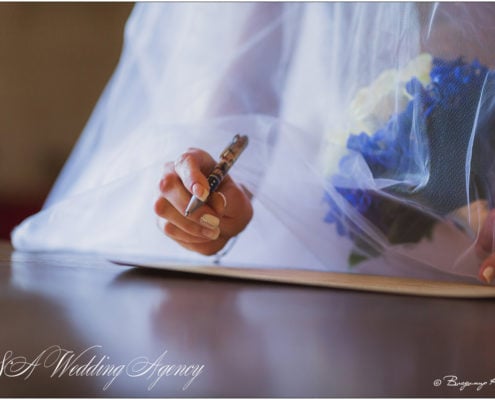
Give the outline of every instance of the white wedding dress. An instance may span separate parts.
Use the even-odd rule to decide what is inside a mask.
[[[428,235],[409,243],[394,242],[341,197],[337,189],[353,187],[384,193],[398,203],[406,201],[387,189],[405,183],[414,189],[424,187],[430,178],[431,154],[424,136],[411,128],[408,140],[417,144],[407,174],[385,179],[374,176],[359,153],[339,173],[339,163],[350,150],[345,146],[350,134],[358,134],[352,106],[368,87],[362,112],[368,112],[378,128],[377,115],[387,118],[404,110],[404,77],[390,71],[409,71],[409,78],[415,77],[414,62],[424,52],[449,60],[463,57],[469,64],[475,58],[490,68],[495,62],[495,6],[489,4],[333,3],[138,3],[126,25],[124,47],[118,66],[41,212],[25,220],[11,235],[15,249],[27,251],[51,251],[66,250],[204,261],[209,259],[181,248],[160,231],[153,208],[165,162],[173,160],[190,146],[205,149],[216,158],[235,133],[248,134],[251,143],[230,174],[254,193],[254,218],[222,261],[226,265],[235,264],[279,268],[285,267],[423,277],[473,280],[480,262],[473,248],[478,228],[466,229],[472,218],[465,223],[430,207],[420,198],[413,198],[412,206],[439,218]],[[355,223],[376,251],[370,258],[350,268],[348,259],[355,248],[356,236],[342,235],[327,217],[330,208],[328,196],[347,220]],[[473,128],[461,162],[463,174],[469,175],[472,160],[477,158],[472,145],[476,134]],[[478,110],[476,122],[489,115],[491,97],[488,83],[482,89],[483,115]],[[464,187],[457,188],[466,206],[479,199],[469,195],[469,179]],[[404,222],[403,231],[415,229]]]

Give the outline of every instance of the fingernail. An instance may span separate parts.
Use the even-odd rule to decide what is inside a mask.
[[[199,183],[195,183],[192,188],[192,191],[195,196],[200,200],[204,202],[207,198],[209,194],[209,191],[200,184]]]
[[[482,275],[486,282],[486,283],[490,283],[492,282],[495,270],[494,269],[492,266],[488,266],[483,270]]]
[[[220,229],[218,228],[214,228],[216,229],[204,229],[202,230],[202,234],[210,239],[215,240],[219,237],[220,233]]]
[[[217,192],[218,196],[219,194],[220,196],[221,197],[223,201],[224,207],[225,209],[227,206],[227,200],[225,196],[222,192]]]
[[[219,228],[218,227],[220,222],[219,218],[215,217],[214,215],[208,214],[204,214],[200,219],[200,224],[211,229]]]

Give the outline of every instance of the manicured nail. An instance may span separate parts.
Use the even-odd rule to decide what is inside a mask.
[[[200,200],[204,202],[207,198],[209,194],[209,191],[200,184],[199,183],[195,183],[192,188],[192,191],[195,196]]]
[[[492,266],[488,266],[483,270],[482,275],[486,282],[487,283],[491,283],[493,279],[495,271],[493,267]]]
[[[218,228],[214,228],[216,229],[202,229],[202,234],[210,239],[215,240],[219,237],[220,233],[220,229]]]
[[[214,215],[208,214],[204,214],[200,219],[200,224],[208,228],[213,229],[218,228],[220,222],[219,218],[215,217]]]

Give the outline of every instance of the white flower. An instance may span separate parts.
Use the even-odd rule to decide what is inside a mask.
[[[430,82],[429,74],[431,70],[432,62],[432,55],[424,53],[420,55],[411,61],[401,70],[386,70],[369,86],[359,90],[350,106],[350,133],[358,134],[362,132],[372,134],[385,125],[392,115],[397,112],[402,112],[412,97],[406,92],[406,83],[415,77],[425,86]]]

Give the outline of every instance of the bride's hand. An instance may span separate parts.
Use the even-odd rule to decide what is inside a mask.
[[[155,211],[157,215],[165,219],[164,233],[185,248],[206,255],[213,255],[222,249],[229,239],[240,233],[247,225],[252,218],[253,212],[249,194],[227,174],[216,192],[212,193],[206,203],[186,217],[184,213],[192,194],[204,201],[209,195],[209,188],[207,176],[216,164],[214,159],[205,151],[197,149],[189,149],[176,160],[165,165],[165,172],[159,184],[161,195],[155,203]]]

